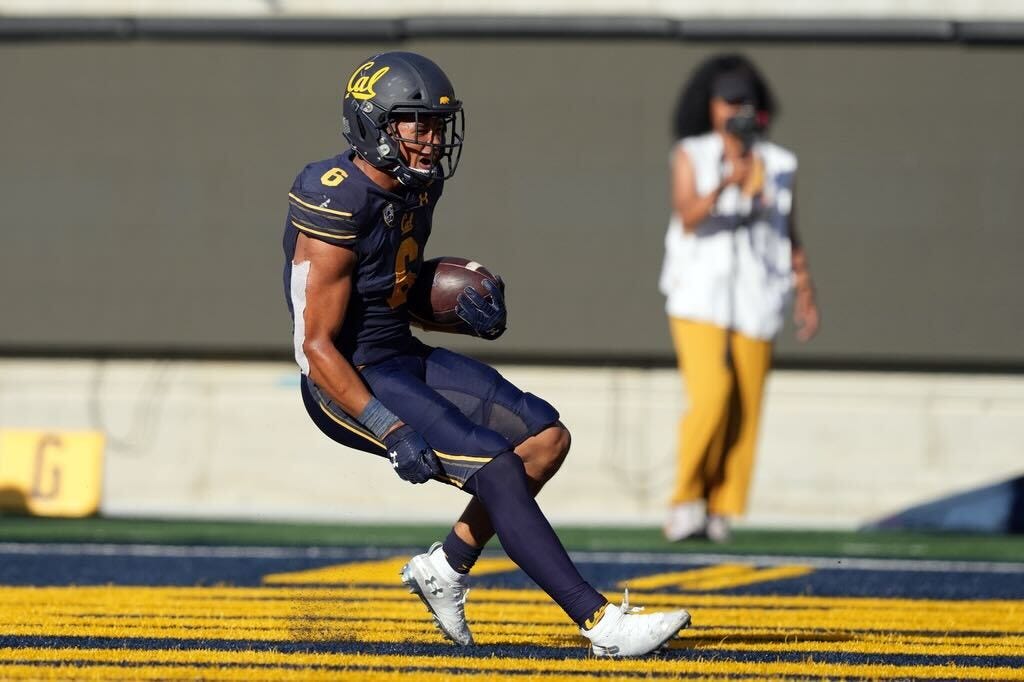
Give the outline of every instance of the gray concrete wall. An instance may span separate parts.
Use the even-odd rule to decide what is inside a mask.
[[[288,352],[289,328],[280,286],[280,235],[288,186],[302,164],[340,150],[338,106],[342,82],[362,56],[399,46],[425,52],[446,67],[468,107],[468,140],[462,165],[436,215],[435,234],[426,254],[472,256],[503,276],[509,284],[510,331],[495,347],[450,337],[453,346],[541,359],[626,357],[667,360],[671,352],[655,284],[668,208],[666,177],[670,113],[681,81],[699,59],[722,48],[745,51],[762,66],[784,105],[774,136],[801,155],[798,212],[826,318],[818,340],[798,348],[787,331],[778,348],[781,358],[801,360],[1024,363],[1019,254],[1024,251],[1017,196],[1024,185],[1024,92],[1017,86],[1024,53],[1020,47],[966,47],[958,45],[691,44],[650,40],[469,40],[309,45],[223,42],[0,43],[0,207],[0,350],[221,351]]]
[[[337,445],[314,428],[301,405],[295,368],[287,362],[237,363],[153,360],[128,361],[0,359],[0,429],[97,430],[107,435],[101,511],[104,515],[449,522],[464,508],[467,496],[441,483],[412,487],[398,478],[387,461]],[[913,505],[1020,475],[1020,444],[1024,438],[1024,377],[779,371],[769,381],[747,521],[753,526],[856,527]],[[674,369],[503,367],[499,368],[512,382],[553,402],[573,435],[573,449],[561,470],[540,495],[540,503],[553,522],[583,524],[660,524],[675,478],[676,421],[687,402]]]

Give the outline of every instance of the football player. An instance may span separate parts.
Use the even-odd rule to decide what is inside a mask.
[[[423,344],[411,334],[406,298],[422,263],[435,207],[460,160],[464,128],[462,107],[446,74],[431,60],[410,52],[387,52],[364,60],[347,79],[343,103],[343,130],[350,147],[337,156],[305,166],[291,188],[283,243],[285,252],[284,287],[292,316],[295,358],[302,371],[301,394],[309,416],[322,431],[337,442],[387,458],[400,478],[415,484],[433,480],[462,489],[473,497],[447,537],[407,563],[400,580],[424,601],[443,634],[460,646],[474,644],[464,612],[467,574],[495,532],[507,553],[580,627],[598,656],[641,656],[662,646],[690,621],[685,611],[640,615],[611,604],[582,578],[533,498],[558,469],[569,451],[570,436],[552,405],[515,387],[492,368],[463,355]],[[492,285],[486,297],[468,291],[458,297],[458,314],[476,336],[495,340],[505,329],[506,312],[501,289]]]

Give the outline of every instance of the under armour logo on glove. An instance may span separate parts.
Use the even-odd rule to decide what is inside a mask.
[[[415,484],[423,483],[432,478],[442,474],[443,470],[435,453],[421,436],[408,425],[403,425],[384,436],[384,443],[393,466],[400,478]]]
[[[503,284],[499,278],[498,283],[485,279],[482,284],[488,290],[488,297],[484,296],[470,286],[457,296],[456,313],[470,328],[479,337],[490,340],[498,338],[506,329],[507,312],[503,292]]]

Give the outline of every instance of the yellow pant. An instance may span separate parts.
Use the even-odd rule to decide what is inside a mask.
[[[706,498],[709,514],[739,516],[745,511],[752,474],[765,379],[771,364],[772,342],[755,339],[711,324],[669,317],[669,322],[679,364],[687,389],[689,409],[680,421],[677,483],[671,500],[674,505]]]

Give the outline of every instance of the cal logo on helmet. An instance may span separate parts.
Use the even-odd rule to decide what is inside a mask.
[[[350,96],[356,99],[365,100],[371,99],[376,96],[373,88],[377,81],[389,71],[390,67],[385,66],[370,74],[369,71],[374,65],[374,61],[369,61],[358,67],[349,80],[347,85],[346,96]]]

